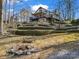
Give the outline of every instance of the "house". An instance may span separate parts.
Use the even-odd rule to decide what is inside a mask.
[[[30,21],[30,16],[31,14],[29,10],[27,9],[22,9],[20,12],[18,17],[19,21],[29,23]]]
[[[31,20],[35,21],[34,20],[39,22],[37,23],[44,24],[48,24],[49,25],[53,23],[54,22],[59,22],[60,21],[59,18],[58,14],[56,12],[52,12],[43,8],[44,7],[39,7],[37,11],[36,12],[32,14],[32,16]]]

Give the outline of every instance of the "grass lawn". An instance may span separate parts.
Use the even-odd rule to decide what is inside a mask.
[[[59,34],[55,33],[57,34],[53,33],[55,34],[51,34],[43,36],[21,36],[8,38],[0,39],[1,40],[0,43],[0,59],[6,59],[5,53],[6,55],[6,50],[12,46],[14,46],[18,44],[18,45],[23,44],[22,42],[25,37],[27,41],[28,38],[32,39],[36,39],[34,40],[33,41],[31,44],[36,47],[40,49],[54,45],[57,45],[68,42],[75,41],[79,40],[79,33],[57,33]],[[52,49],[53,51],[56,49],[52,48],[54,49],[49,48],[49,49],[36,53],[31,55],[27,56],[18,57],[17,59],[24,59],[22,58],[29,59],[37,59],[39,58],[44,59],[50,52],[51,54]],[[25,44],[27,44],[26,42]]]

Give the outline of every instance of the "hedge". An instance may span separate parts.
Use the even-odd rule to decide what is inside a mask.
[[[44,30],[52,29],[53,31],[53,28],[51,27],[33,27],[27,26],[29,27],[18,27],[17,29],[23,30],[32,29],[32,30],[37,29],[46,29]]]
[[[50,34],[52,31],[45,31],[47,30],[43,31],[33,30],[17,30],[13,32],[17,35],[27,35],[38,36]]]
[[[33,36],[38,36],[51,34],[56,33],[79,33],[79,30],[16,30],[11,32],[14,34],[18,35],[22,35]]]

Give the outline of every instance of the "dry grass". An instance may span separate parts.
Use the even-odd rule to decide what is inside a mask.
[[[58,45],[58,44],[61,44],[66,42],[70,42],[70,41],[76,41],[76,40],[79,40],[79,33],[62,34],[64,35],[60,34],[56,36],[53,36],[53,35],[49,35],[45,37],[45,36],[44,37],[42,36],[42,37],[38,37],[38,38],[36,38],[36,40],[33,41],[33,43],[30,44],[33,44],[35,47],[40,48],[40,49],[45,47],[47,47],[52,45]],[[22,41],[26,36],[21,36],[21,37],[5,38],[5,39],[1,39],[1,41],[0,41],[0,59],[6,59],[6,58],[4,58],[5,56],[2,55],[5,55],[7,49],[12,46],[15,46],[17,43],[18,45],[21,44]],[[55,49],[54,48],[50,48],[46,50],[28,56],[22,56],[22,57],[19,57],[15,59],[38,59],[39,58],[39,59],[45,59],[45,58],[49,53],[51,53],[51,51],[54,51]],[[34,38],[31,38],[34,39]],[[2,56],[3,56],[3,57]]]
[[[36,40],[32,43],[35,45],[40,48],[47,46],[54,45],[56,45],[68,42],[73,41],[79,40],[79,34],[77,33],[72,33],[74,34],[69,34],[57,36],[52,37],[52,36],[48,38],[44,39],[41,39],[37,38],[40,40]]]

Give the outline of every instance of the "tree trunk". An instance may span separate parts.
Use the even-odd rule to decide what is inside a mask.
[[[0,34],[3,34],[3,25],[2,14],[2,0],[0,0]]]

